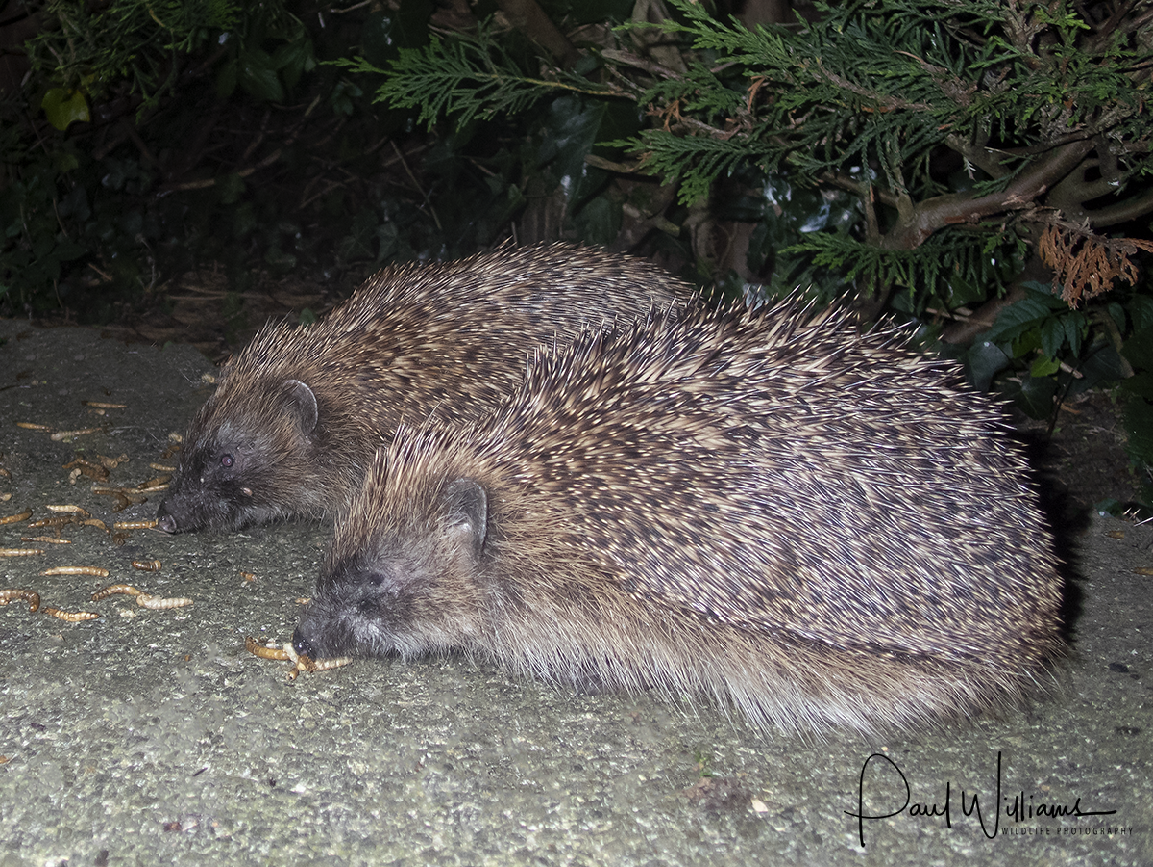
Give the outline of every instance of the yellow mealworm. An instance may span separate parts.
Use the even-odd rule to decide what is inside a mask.
[[[83,566],[58,566],[43,570],[38,574],[45,575],[82,575],[100,577],[108,577],[109,570],[103,567]]]
[[[255,573],[248,572],[244,571],[240,571],[239,575],[247,581],[255,581],[257,577]]]
[[[29,528],[53,527],[58,528],[64,525],[72,523],[76,520],[74,516],[68,515],[63,515],[44,519],[40,519],[29,524]]]
[[[102,432],[103,428],[97,427],[93,428],[65,431],[59,431],[51,434],[50,439],[57,441],[78,436],[98,433]]]
[[[112,595],[117,594],[123,594],[137,596],[141,595],[141,591],[129,585],[123,584],[114,584],[97,591],[92,594],[91,601],[99,601]]]
[[[93,493],[111,496],[117,500],[119,506],[114,506],[114,511],[119,511],[131,504],[137,504],[145,502],[147,498],[142,492],[134,488],[111,488],[94,485],[92,489]]]
[[[138,606],[154,610],[168,609],[188,606],[193,605],[193,599],[182,597],[174,597],[166,598],[154,596],[147,594],[141,593],[135,597]]]
[[[108,469],[103,466],[93,463],[82,458],[78,458],[62,466],[63,469],[72,470],[73,474],[81,473],[99,482],[107,481],[109,477]]]
[[[108,533],[108,527],[101,519],[88,519],[76,522],[84,526],[94,526]]]
[[[84,458],[78,457],[60,467],[63,469],[71,469],[80,466],[96,467],[99,466]]]
[[[82,401],[82,405],[93,408],[101,408],[105,409],[118,408],[126,408],[126,405],[113,403],[99,402],[85,400]]]
[[[66,505],[46,505],[45,508],[52,512],[59,513],[78,514],[88,518],[91,514],[86,510],[79,506],[64,504]]]
[[[44,425],[28,422],[16,422],[16,426],[24,429],[44,431],[52,431],[51,427]]]
[[[40,601],[39,594],[35,591],[15,589],[8,590],[0,590],[0,606],[5,606],[14,600],[20,600],[27,601],[30,607],[29,610],[33,613],[39,609]]]
[[[353,658],[345,657],[314,660],[307,656],[296,654],[292,649],[290,644],[284,644],[285,653],[295,662],[295,667],[287,672],[286,676],[288,680],[293,681],[303,672],[316,672],[330,670],[348,665],[353,662]]]
[[[254,637],[246,637],[245,642],[245,649],[250,653],[259,658],[283,661],[287,661],[289,658],[288,654],[281,648],[268,647],[259,643]]]
[[[53,544],[71,544],[72,540],[68,539],[47,537],[43,536],[35,536],[33,537],[21,537],[21,541],[28,542],[37,542]]]
[[[32,514],[32,509],[26,509],[24,511],[11,515],[0,518],[0,525],[14,523],[28,519]]]
[[[154,463],[149,463],[149,468],[159,471],[168,473],[170,474],[175,472],[176,467],[159,463],[152,462]]]
[[[79,622],[98,618],[99,614],[91,612],[67,612],[54,608],[46,607],[41,609],[43,613],[69,622]]]
[[[142,571],[158,571],[161,567],[161,561],[157,560],[146,561],[140,560],[134,560],[131,565],[136,569]]]
[[[155,518],[151,520],[144,520],[116,522],[112,525],[114,530],[152,529],[156,529],[158,522]]]
[[[44,549],[38,548],[0,548],[0,557],[12,557],[31,556],[44,554]]]
[[[11,479],[12,477],[11,471],[4,467],[0,467],[0,477]]]
[[[325,671],[349,665],[355,660],[349,657],[331,658],[316,660],[312,660],[307,657],[301,657],[302,662],[306,660],[306,670],[313,672]]]

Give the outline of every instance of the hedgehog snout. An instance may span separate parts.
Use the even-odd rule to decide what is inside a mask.
[[[316,658],[315,648],[311,641],[305,636],[301,632],[300,628],[298,627],[293,631],[292,642],[293,647],[298,654],[304,656],[314,659]]]

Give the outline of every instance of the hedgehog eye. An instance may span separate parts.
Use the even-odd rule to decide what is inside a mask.
[[[234,461],[232,454],[223,454],[220,459],[220,463],[223,467],[228,468],[233,467]]]

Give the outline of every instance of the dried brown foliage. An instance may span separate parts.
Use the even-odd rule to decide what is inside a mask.
[[[1127,238],[1109,238],[1093,233],[1090,228],[1061,221],[1048,224],[1040,239],[1039,251],[1043,260],[1054,272],[1053,289],[1061,288],[1063,300],[1074,308],[1083,297],[1092,298],[1108,290],[1117,278],[1133,285],[1138,281],[1139,268],[1132,258],[1141,250],[1153,252],[1153,242]]]

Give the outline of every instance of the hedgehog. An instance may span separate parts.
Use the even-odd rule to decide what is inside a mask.
[[[476,424],[406,426],[376,456],[362,486],[340,518],[312,597],[292,637],[297,652],[311,658],[402,656],[455,652],[577,689],[648,690],[736,707],[758,727],[793,731],[842,726],[867,731],[959,717],[1018,703],[1049,680],[1062,648],[1060,565],[1022,454],[997,403],[967,386],[954,365],[912,352],[907,333],[893,327],[861,333],[844,310],[821,315],[794,300],[754,311],[738,307],[659,311],[644,320],[586,332],[566,349],[537,353],[524,379],[495,414]]]
[[[357,490],[373,455],[402,421],[474,420],[492,412],[523,375],[534,345],[564,343],[576,337],[584,325],[646,315],[651,305],[689,304],[694,288],[645,261],[590,248],[557,244],[523,248],[504,247],[453,262],[393,266],[380,271],[317,325],[294,329],[285,323],[269,324],[224,369],[216,389],[194,418],[185,437],[179,466],[159,511],[159,528],[168,533],[205,529],[225,532],[288,518],[330,516]]]

